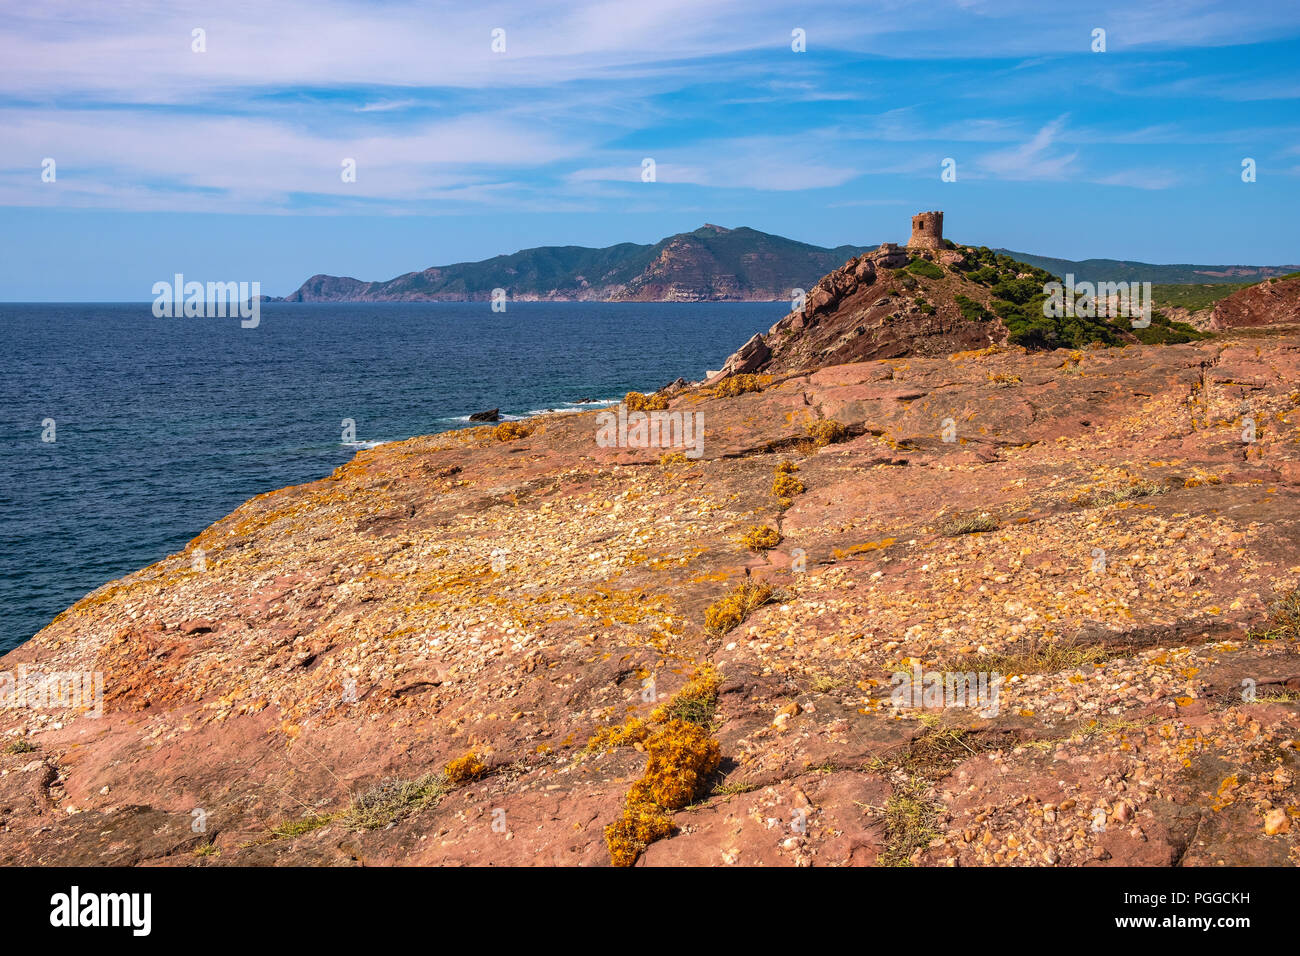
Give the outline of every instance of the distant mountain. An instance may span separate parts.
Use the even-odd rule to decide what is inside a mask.
[[[493,289],[504,288],[510,300],[686,301],[756,301],[789,299],[794,288],[810,288],[821,276],[861,253],[867,247],[841,246],[830,250],[743,227],[730,229],[708,224],[692,232],[674,235],[652,245],[624,243],[602,249],[572,246],[534,248],[485,260],[430,268],[377,283],[325,275],[313,276],[283,302],[384,301],[475,301],[491,299]]]
[[[1107,259],[1090,259],[1077,261],[1036,255],[1003,249],[996,251],[1061,277],[1071,273],[1077,281],[1109,281],[1116,282],[1149,281],[1155,284],[1185,284],[1255,282],[1297,271],[1300,265],[1264,266],[1236,265],[1154,264],[1135,261]]]
[[[744,227],[730,229],[708,224],[692,232],[677,234],[650,245],[623,243],[601,249],[576,246],[538,247],[481,261],[439,266],[377,282],[320,274],[312,277],[280,302],[394,301],[489,301],[495,288],[503,288],[511,301],[748,301],[789,300],[794,288],[809,289],[823,276],[875,246],[819,247]],[[1022,262],[1061,276],[1072,273],[1078,281],[1146,281],[1173,284],[1255,281],[1296,271],[1300,266],[1231,266],[1161,265],[1106,259],[1075,261],[997,249]]]

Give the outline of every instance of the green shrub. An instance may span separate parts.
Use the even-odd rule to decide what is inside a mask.
[[[943,269],[935,263],[923,258],[915,258],[905,267],[907,271],[916,275],[932,279],[939,279],[943,278],[945,274]]]
[[[993,317],[985,307],[963,295],[958,294],[953,297],[959,308],[964,319],[968,321],[986,321]]]

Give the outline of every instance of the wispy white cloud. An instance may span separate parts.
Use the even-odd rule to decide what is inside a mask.
[[[1078,63],[1093,23],[1107,28],[1110,51],[1142,50],[1140,74],[1089,58],[1087,75],[1096,88],[1127,93],[1144,79],[1161,96],[1240,95],[1231,74],[1188,78],[1156,54],[1161,49],[1238,43],[1296,33],[1295,12],[1272,0],[1253,6],[1250,17],[1219,0],[1155,0],[1139,9],[1119,0],[1084,3],[1071,17],[1041,16],[1041,0],[833,1],[795,10],[775,0],[655,0],[562,0],[544,5],[492,0],[472,7],[424,0],[230,0],[218,7],[196,0],[87,6],[83,0],[50,0],[6,11],[0,32],[0,204],[275,211],[492,207],[588,209],[640,182],[640,157],[656,157],[659,184],[778,193],[841,187],[865,176],[936,178],[939,157],[956,155],[963,180],[1080,181],[1154,189],[1171,178],[1167,168],[1144,168],[1142,156],[1098,163],[1096,147],[1105,143],[1278,142],[1278,131],[1255,126],[1253,139],[1200,129],[1184,118],[1135,126],[1096,119],[1074,125],[1024,104],[1026,84],[1066,94],[1083,74]],[[46,155],[60,163],[57,187],[40,183],[38,163]],[[790,30],[806,29],[810,53],[789,51]],[[338,171],[345,156],[358,162],[357,182],[342,183]],[[934,61],[910,67],[922,83],[895,80],[915,57]],[[492,30],[505,29],[506,53],[491,52]],[[194,29],[206,30],[206,53],[190,50]],[[835,69],[849,51],[854,67],[847,75]],[[964,56],[992,63],[971,73]]]
[[[1089,181],[1099,184],[1154,190],[1168,189],[1180,185],[1183,179],[1178,173],[1167,169],[1125,169],[1096,176]]]
[[[718,188],[743,188],[768,191],[793,191],[840,186],[863,174],[866,169],[844,161],[847,157],[842,149],[831,160],[832,151],[819,145],[834,134],[828,131],[804,131],[799,137],[741,137],[724,140],[713,140],[670,149],[650,158],[655,162],[656,183],[697,185]],[[609,164],[579,168],[565,177],[571,183],[598,181],[641,183],[643,157],[629,157],[625,163]]]
[[[394,100],[366,103],[356,108],[356,112],[389,112],[407,109],[413,106],[419,105],[418,101],[410,99]]]
[[[1077,163],[1079,151],[1062,151],[1057,146],[1067,117],[1061,116],[1043,126],[1026,142],[986,153],[976,158],[975,166],[979,173],[998,179],[1023,181],[1036,180],[1060,180],[1070,178],[1080,178]]]
[[[0,89],[22,97],[95,96],[121,101],[182,103],[224,90],[293,86],[335,87],[348,84],[468,88],[526,87],[676,68],[685,61],[751,51],[788,49],[792,27],[805,28],[810,50],[846,50],[894,58],[935,58],[1044,56],[1087,50],[1092,24],[1108,28],[1110,50],[1230,45],[1296,33],[1291,0],[1263,0],[1252,5],[1248,17],[1237,6],[1211,0],[1152,0],[1143,4],[1102,0],[1076,5],[1069,17],[1043,16],[1041,0],[933,0],[929,2],[828,0],[814,8],[794,9],[778,0],[658,0],[648,4],[619,0],[561,0],[548,4],[489,2],[469,5],[421,0],[394,0],[380,4],[358,0],[229,0],[218,7],[200,0],[139,0],[130,4],[89,5],[82,0],[45,0],[41,3],[10,7],[0,25]],[[207,52],[191,52],[192,30],[206,30]],[[491,33],[505,29],[506,53],[491,52]]]
[[[589,148],[582,142],[530,126],[486,116],[468,116],[422,125],[391,134],[352,137],[304,132],[278,122],[261,118],[177,116],[148,111],[57,111],[35,115],[28,110],[0,109],[0,125],[7,130],[7,154],[28,156],[26,166],[11,166],[0,176],[0,204],[125,205],[129,208],[159,208],[155,202],[142,203],[142,195],[155,190],[166,203],[217,211],[288,205],[299,195],[330,197],[345,203],[378,200],[409,202],[450,201],[492,201],[512,171],[579,157]],[[40,182],[40,158],[55,158],[59,177],[53,185]],[[356,160],[356,182],[343,182],[343,160]]]

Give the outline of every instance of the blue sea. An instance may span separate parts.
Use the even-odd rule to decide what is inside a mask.
[[[504,417],[572,407],[582,399],[615,400],[629,390],[651,391],[681,376],[693,381],[787,311],[788,303],[681,304],[510,303],[506,313],[492,313],[489,304],[263,304],[258,328],[242,328],[238,318],[154,318],[150,304],[0,304],[4,355],[0,405],[4,450],[0,471],[0,652],[24,642],[65,608],[98,586],[179,550],[193,536],[255,494],[325,476],[365,445],[464,427],[468,414],[499,406]],[[355,420],[355,442],[343,442],[343,419]]]

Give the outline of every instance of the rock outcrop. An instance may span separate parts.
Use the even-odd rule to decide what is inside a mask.
[[[1215,304],[1209,323],[1211,329],[1219,330],[1279,325],[1300,325],[1300,273],[1292,276],[1267,280],[1234,293]]]
[[[92,592],[0,663],[5,672],[99,672],[105,684],[102,718],[47,700],[0,710],[0,862],[8,864],[607,864],[606,833],[650,767],[634,722],[667,705],[717,743],[689,805],[678,803],[637,858],[641,864],[1297,864],[1300,804],[1300,597],[1300,333],[1175,345],[1024,352],[979,325],[978,351],[886,358],[828,340],[829,357],[855,360],[789,373],[756,391],[677,388],[666,413],[699,414],[705,435],[698,460],[667,449],[601,445],[599,411],[422,437],[365,450],[326,479],[255,497],[164,560]],[[819,284],[803,321],[883,308],[896,252],[886,250]],[[892,694],[915,671],[1005,677],[996,701],[969,706]],[[958,342],[947,317],[904,317],[891,310],[948,350]],[[776,343],[771,361],[790,369],[791,346]],[[754,601],[725,604],[742,584]]]
[[[1034,349],[1101,344],[1185,342],[1201,337],[1202,333],[1157,311],[1149,328],[1134,330],[1128,318],[1082,315],[1048,319],[1043,308],[1047,286],[1057,277],[988,249],[946,243],[940,238],[941,220],[925,219],[906,250],[890,243],[851,259],[822,278],[807,294],[802,304],[773,326],[766,335],[752,339],[725,362],[718,376],[760,371],[785,374],[838,364],[908,356],[936,356],[996,345],[1021,344]],[[916,219],[941,215],[925,212]]]

